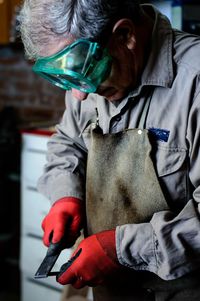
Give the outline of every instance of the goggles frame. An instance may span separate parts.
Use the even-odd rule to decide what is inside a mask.
[[[47,57],[42,57],[37,60],[32,68],[35,73],[46,79],[55,85],[63,89],[68,90],[72,88],[80,90],[87,93],[91,93],[95,92],[100,83],[104,81],[108,75],[109,75],[112,63],[112,58],[109,53],[107,48],[102,48],[99,43],[90,41],[86,39],[78,39],[73,43],[55,54]],[[75,62],[78,61],[78,54],[82,59],[81,64],[78,64],[82,67],[78,70]],[[76,52],[73,59],[73,52],[77,51],[77,59],[75,60],[76,56]],[[67,64],[70,66],[70,62],[72,66],[67,68]],[[83,52],[87,57],[82,56]],[[69,56],[72,55],[72,58]]]

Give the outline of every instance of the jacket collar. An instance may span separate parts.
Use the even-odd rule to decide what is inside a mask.
[[[167,87],[171,86],[174,78],[173,65],[172,48],[173,34],[171,25],[168,19],[157,10],[156,8],[151,5],[142,5],[143,9],[147,12],[151,10],[155,17],[155,21],[152,33],[151,46],[151,52],[145,68],[142,74],[141,81],[141,85],[153,85]]]
[[[155,19],[154,26],[152,31],[151,46],[151,51],[145,67],[143,72],[141,76],[141,80],[139,86],[135,89],[129,93],[128,98],[136,97],[141,91],[144,86],[150,85],[154,86],[171,87],[174,78],[173,65],[173,53],[172,49],[173,45],[173,31],[170,23],[166,16],[160,13],[154,6],[147,4],[141,6],[147,14],[153,14]]]

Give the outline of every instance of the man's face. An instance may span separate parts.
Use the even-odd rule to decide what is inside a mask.
[[[105,97],[109,101],[114,101],[119,100],[125,97],[134,86],[136,85],[139,67],[138,65],[136,56],[134,52],[126,47],[126,45],[117,45],[113,40],[108,47],[110,55],[111,55],[113,60],[110,74],[106,80],[100,84],[100,85],[97,89],[96,93],[101,96]],[[87,98],[88,94],[72,88],[72,95],[79,100],[84,100]]]
[[[113,60],[111,71],[109,77],[99,86],[97,90],[97,94],[105,97],[108,101],[112,101],[119,100],[125,97],[129,92],[135,86],[137,81],[138,71],[139,66],[138,66],[136,57],[135,52],[127,48],[127,45],[120,43],[119,45],[113,38],[109,46],[109,52],[112,56]]]
[[[135,47],[135,43],[134,34],[132,40],[134,42],[128,43],[126,38],[122,34],[114,33],[111,37],[106,47],[107,47],[112,58],[112,64],[111,71],[107,79],[98,86],[96,93],[104,97],[109,101],[114,101],[119,100],[123,98],[128,94],[131,89],[135,87],[138,79],[140,67],[140,53],[137,53]],[[72,88],[72,95],[79,100],[84,100],[87,98],[88,94],[77,89]],[[53,50],[51,54],[59,51],[69,45],[75,41],[71,40],[56,46]]]

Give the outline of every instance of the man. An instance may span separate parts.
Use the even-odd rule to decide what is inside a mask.
[[[199,213],[200,189],[200,154],[199,150],[200,134],[200,120],[199,116],[200,92],[199,76],[200,72],[200,38],[172,29],[168,19],[150,5],[140,5],[137,0],[102,0],[98,1],[42,0],[25,0],[21,13],[21,32],[26,51],[28,57],[36,60],[34,70],[54,84],[72,92],[66,92],[66,110],[62,120],[48,145],[48,162],[45,167],[44,175],[40,178],[38,188],[52,201],[52,207],[42,223],[45,245],[62,241],[66,247],[72,246],[80,234],[80,229],[85,228],[85,237],[81,242],[74,254],[79,254],[71,266],[57,277],[57,281],[62,284],[72,284],[76,289],[86,285],[93,286],[94,300],[108,301],[117,300],[199,300],[200,294],[198,271],[200,264],[200,217]]]

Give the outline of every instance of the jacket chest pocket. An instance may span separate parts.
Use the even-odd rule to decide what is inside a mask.
[[[155,153],[155,157],[153,159],[155,163],[155,167],[161,187],[170,208],[176,210],[180,211],[184,207],[188,200],[188,175],[187,156],[187,152],[185,149],[173,148],[166,148],[159,145]]]

